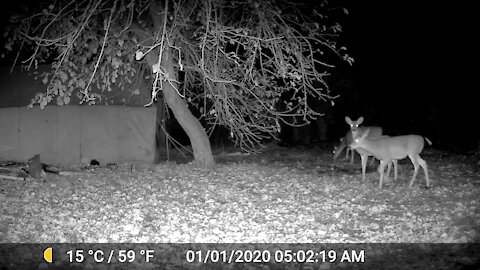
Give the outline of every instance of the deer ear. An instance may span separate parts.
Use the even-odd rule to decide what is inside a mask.
[[[350,125],[351,125],[351,121],[352,122],[350,118],[347,116],[345,118],[345,122]]]
[[[362,124],[364,120],[363,116],[360,116],[358,120],[357,121],[358,125]]]

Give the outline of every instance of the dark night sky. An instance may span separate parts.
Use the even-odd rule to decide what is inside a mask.
[[[475,75],[471,66],[474,62],[472,57],[474,45],[468,40],[473,40],[473,17],[468,14],[474,9],[471,4],[454,6],[453,2],[441,1],[353,1],[347,1],[350,13],[344,24],[345,41],[350,53],[356,59],[353,68],[354,87],[359,93],[362,102],[366,104],[372,115],[373,121],[385,126],[400,125],[399,132],[429,132],[424,130],[429,108],[436,109],[441,120],[440,127],[441,132],[456,133],[463,128],[469,131],[460,133],[462,137],[479,137],[479,129],[469,127],[472,117],[477,115],[477,101],[473,97],[478,88],[474,88],[473,82]],[[360,109],[350,111],[354,116],[366,113]]]

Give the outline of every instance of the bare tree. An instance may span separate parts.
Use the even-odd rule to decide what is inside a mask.
[[[109,0],[54,0],[41,2],[14,15],[7,33],[6,49],[16,53],[15,61],[31,67],[43,62],[52,64],[52,71],[44,74],[43,81],[47,86],[45,93],[38,93],[32,100],[31,106],[38,104],[43,107],[56,98],[57,105],[69,104],[71,95],[76,95],[89,104],[99,102],[105,92],[112,91],[112,84],[121,86],[139,74],[152,82],[150,106],[161,94],[190,139],[195,160],[201,167],[213,168],[215,164],[206,130],[188,107],[196,107],[207,123],[226,126],[235,142],[246,151],[255,151],[265,138],[275,137],[281,120],[295,126],[298,118],[303,124],[322,115],[309,105],[311,100],[331,101],[332,97],[324,79],[333,67],[331,55],[335,55],[349,62],[353,61],[335,41],[342,29],[329,14],[347,10],[330,8],[325,4],[309,5],[280,0],[255,1],[251,0],[170,0],[159,1],[147,0],[131,1]],[[282,99],[282,94],[289,92],[289,100]],[[102,92],[91,90],[94,83]]]

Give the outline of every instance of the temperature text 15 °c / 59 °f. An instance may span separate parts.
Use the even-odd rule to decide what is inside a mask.
[[[137,260],[140,262],[149,262],[153,259],[154,255],[154,250],[144,249],[137,251],[131,249],[127,250],[120,249],[116,250],[113,249],[106,251],[99,249],[93,250],[95,249],[82,250],[84,249],[79,249],[75,250],[68,250],[66,253],[68,257],[68,261],[71,263],[81,263],[85,261],[89,257],[97,263],[105,263],[109,264],[114,262],[125,263],[131,263]]]

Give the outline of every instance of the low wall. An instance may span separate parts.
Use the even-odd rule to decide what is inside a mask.
[[[79,163],[83,160],[97,159],[102,165],[109,162],[120,163],[124,162],[133,163],[153,163],[155,156],[155,141],[156,111],[155,107],[96,106],[48,106],[43,110],[37,107],[30,109],[24,107],[0,108],[0,160],[24,161],[36,154],[41,154],[41,162],[54,164]]]

